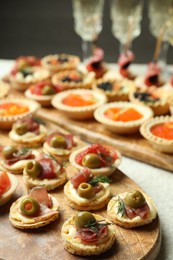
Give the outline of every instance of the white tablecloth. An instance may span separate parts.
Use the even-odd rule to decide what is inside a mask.
[[[173,173],[168,171],[157,168],[147,164],[125,157],[124,156],[122,162],[119,168],[121,170],[129,177],[133,180],[145,190],[152,198],[157,206],[162,228],[162,239],[161,250],[159,255],[157,259],[160,260],[173,260]],[[0,60],[0,77],[8,73],[12,65],[13,61],[4,60]],[[136,72],[141,73],[146,70],[146,66],[142,65],[133,65],[132,67]]]

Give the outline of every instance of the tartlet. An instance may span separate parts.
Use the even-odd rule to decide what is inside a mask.
[[[17,186],[18,182],[17,178],[12,174],[6,171],[2,170],[0,170],[0,206],[1,206],[8,202],[11,198]]]
[[[159,116],[161,117],[156,117],[147,121],[143,124],[142,125],[140,129],[140,132],[145,139],[146,139],[152,144],[153,148],[161,152],[169,153],[173,153],[173,117],[171,116]]]
[[[106,103],[107,99],[105,95],[96,91],[92,90],[81,89],[77,89],[75,90],[68,90],[61,93],[55,95],[55,96],[52,100],[52,105],[67,116],[76,119],[88,119],[93,117],[93,114],[96,109],[101,105],[105,103]]]
[[[139,104],[135,104],[128,102],[113,102],[99,107],[94,113],[94,116],[96,120],[102,124],[111,131],[120,134],[129,134],[134,133],[139,131],[139,127],[143,124],[142,123],[153,116],[153,112],[152,111],[149,107]]]
[[[89,89],[91,88],[94,81],[94,74],[92,73],[83,73],[77,70],[68,70],[61,72],[57,73],[52,76],[52,83],[55,85],[59,86],[64,90],[80,88]]]
[[[100,215],[92,214],[88,212],[79,212],[77,216],[73,216],[66,221],[65,222],[62,227],[61,234],[64,247],[68,252],[72,254],[85,256],[94,255],[99,255],[104,252],[111,248],[114,243],[116,238],[115,233],[115,229],[113,225]],[[88,221],[88,226],[87,228],[84,222],[82,226],[79,220],[78,226],[80,223],[80,227],[76,226],[77,224],[76,217],[81,218],[82,214],[84,214],[90,217],[90,222]],[[90,236],[94,236],[94,239],[91,240]],[[91,223],[92,227],[93,225],[93,229],[89,227]],[[86,237],[85,237],[88,233],[87,240]]]
[[[107,213],[108,215],[114,223],[122,227],[127,228],[132,228],[145,225],[150,223],[155,219],[157,215],[157,211],[153,202],[150,197],[146,194],[142,193],[138,191],[131,191],[129,192],[124,192],[117,195],[110,200],[107,207]],[[132,199],[134,200],[129,202],[129,197],[134,198]],[[140,193],[140,198],[139,196]]]
[[[121,161],[121,156],[119,152],[113,148],[112,147],[104,146],[97,144],[93,144],[89,146],[89,145],[82,147],[83,148],[77,150],[72,153],[71,154],[69,158],[70,164],[77,169],[80,170],[84,169],[86,167],[90,169],[93,176],[99,176],[97,175],[107,176],[111,175],[115,170],[117,168]]]
[[[49,156],[45,154],[39,154],[41,155],[34,160],[30,160],[26,165],[23,171],[23,179],[28,189],[34,187],[39,186],[43,186],[48,190],[53,190],[66,182],[66,172],[65,170],[56,160]]]
[[[32,189],[29,194],[21,197],[13,203],[10,209],[9,219],[12,225],[17,228],[22,229],[33,229],[41,227],[47,225],[57,219],[59,215],[59,204],[55,197],[47,193],[46,189],[43,187],[37,187],[33,189]]]
[[[7,96],[10,90],[10,85],[6,82],[2,80],[0,80],[0,99],[1,99]]]
[[[52,75],[57,72],[68,70],[71,70],[76,69],[76,68],[80,61],[80,58],[77,56],[66,54],[54,54],[52,55],[48,55],[42,58],[41,61],[42,66],[48,70],[51,74]]]
[[[44,152],[49,154],[54,157],[60,160],[64,161],[68,160],[70,154],[77,149],[84,145],[83,144],[80,140],[71,134],[62,134],[58,132],[53,132],[47,136],[46,140],[43,146]]]
[[[12,128],[9,134],[10,139],[16,143],[19,144],[30,147],[37,147],[41,145],[45,140],[46,134],[47,136],[47,128],[42,124],[40,124],[33,118],[29,116],[16,121],[12,126]]]
[[[0,128],[6,129],[10,129],[14,123],[18,120],[35,113],[40,107],[40,105],[36,102],[28,99],[20,98],[12,98],[14,99],[8,98],[10,99],[1,99],[0,102]]]
[[[110,184],[109,186],[110,180],[105,176],[98,176],[93,178],[91,174],[90,175],[90,170],[86,168],[73,177],[65,184],[64,188],[64,192],[67,202],[70,207],[80,211],[85,210],[89,211],[92,210],[96,210],[105,207],[110,199]]]

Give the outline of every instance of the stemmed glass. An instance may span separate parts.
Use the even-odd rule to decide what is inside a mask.
[[[83,59],[84,63],[88,58],[92,56],[93,53],[93,49],[95,46],[98,36],[102,30],[102,20],[103,16],[104,0],[72,0],[73,11],[74,23],[74,27],[77,34],[82,38],[82,43]]]

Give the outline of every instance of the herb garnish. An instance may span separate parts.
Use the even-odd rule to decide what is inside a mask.
[[[96,176],[96,177],[92,179],[89,183],[90,184],[93,186],[96,186],[98,182],[106,183],[110,183],[112,181],[106,176]]]
[[[121,217],[123,217],[125,214],[125,204],[123,200],[118,196],[118,200],[117,198],[118,204],[118,209],[117,214],[121,213]]]
[[[93,232],[98,233],[99,233],[99,229],[102,227],[107,226],[113,224],[108,222],[107,222],[104,220],[98,220],[100,221],[88,222],[89,223],[85,224],[85,228],[89,228],[93,230]]]

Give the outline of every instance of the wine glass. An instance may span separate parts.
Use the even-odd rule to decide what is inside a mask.
[[[74,27],[77,34],[82,38],[82,43],[83,59],[84,63],[88,58],[92,56],[93,53],[93,49],[95,46],[98,36],[102,30],[102,20],[103,16],[104,0],[72,0],[73,11],[74,23]]]

